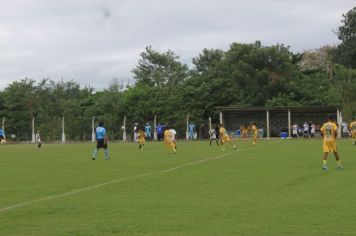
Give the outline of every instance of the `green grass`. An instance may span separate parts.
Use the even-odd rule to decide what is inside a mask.
[[[91,161],[90,156],[94,144],[44,145],[42,150],[38,151],[31,145],[0,145],[0,235],[195,235],[356,235],[356,146],[352,146],[350,140],[338,140],[338,146],[344,169],[338,170],[333,156],[329,157],[329,172],[321,171],[321,140],[272,140],[260,141],[257,147],[252,147],[251,141],[236,141],[239,148],[237,152],[228,146],[224,152],[215,146],[209,147],[207,142],[178,142],[178,155],[169,157],[165,152],[162,143],[148,143],[144,150],[139,151],[136,144],[111,143],[109,147],[112,160],[105,161],[101,150],[97,160]],[[83,189],[103,183],[109,183],[93,188]]]

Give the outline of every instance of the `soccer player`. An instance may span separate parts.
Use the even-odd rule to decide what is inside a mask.
[[[195,127],[194,123],[191,122],[188,126],[189,140],[193,140],[194,139]]]
[[[134,125],[133,132],[134,130],[133,138],[134,142],[138,142],[138,123],[135,123]]]
[[[253,145],[256,145],[257,143],[258,131],[257,126],[256,124],[252,122],[251,124],[251,128],[252,136]]]
[[[352,135],[352,137],[354,145],[356,145],[356,117],[354,117],[353,122],[350,123],[350,128]]]
[[[1,144],[4,144],[6,142],[5,138],[5,134],[3,129],[0,128],[0,138]]]
[[[166,146],[168,154],[170,154],[170,150],[173,150],[174,154],[176,154],[176,151],[175,146],[173,142],[173,139],[172,134],[168,126],[165,127],[164,136],[164,145]]]
[[[349,137],[350,133],[349,135],[348,125],[349,126],[346,121],[344,121],[341,123],[342,133],[342,137],[345,138]]]
[[[209,131],[210,143],[210,147],[212,142],[213,141],[215,140],[217,145],[219,146],[219,144],[216,133],[216,129],[215,129],[212,127]]]
[[[105,152],[105,160],[109,160],[109,154],[107,144],[108,140],[108,136],[106,134],[106,130],[104,127],[104,122],[102,121],[100,121],[97,128],[96,129],[96,134],[95,132],[97,143],[97,145],[93,152],[92,160],[95,160],[96,158],[97,153],[100,148],[103,148]]]
[[[320,130],[323,137],[323,153],[324,153],[322,161],[323,163],[323,167],[322,165],[323,170],[328,170],[327,163],[327,159],[329,152],[333,152],[336,160],[338,164],[338,168],[342,168],[341,162],[337,151],[336,143],[337,131],[338,127],[337,126],[333,121],[332,117],[330,115],[327,122],[323,124],[322,128]]]
[[[144,129],[138,128],[137,131],[137,138],[139,145],[139,149],[140,149],[144,146],[146,139],[146,133],[142,130]]]
[[[303,137],[305,138],[309,138],[309,124],[306,122],[304,122],[303,129],[304,133],[303,131]]]
[[[41,141],[40,135],[40,131],[38,130],[36,134],[36,143],[37,149],[41,149],[42,144]]]
[[[299,128],[297,123],[294,123],[292,126],[292,136],[293,138],[297,138],[298,136],[298,128]]]
[[[245,123],[242,127],[242,138],[247,138],[248,136],[248,127]]]
[[[172,135],[172,140],[175,148],[177,151],[177,145],[176,144],[175,137],[177,133],[175,129],[172,128],[168,130],[170,131]]]
[[[311,122],[310,129],[310,134],[311,138],[314,138],[315,136],[316,128],[315,124]]]
[[[219,130],[221,141],[222,150],[225,150],[224,145],[225,141],[226,142],[232,145],[235,150],[236,148],[236,147],[231,141],[229,136],[227,132],[221,123],[219,126],[220,127]]]
[[[164,133],[164,126],[159,123],[156,128],[158,141],[162,141]]]
[[[152,140],[151,137],[151,125],[148,123],[147,122],[145,126],[146,140]]]

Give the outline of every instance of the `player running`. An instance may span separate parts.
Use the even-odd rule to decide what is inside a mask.
[[[95,160],[97,155],[98,149],[103,148],[105,152],[105,160],[109,160],[110,159],[108,149],[107,147],[108,137],[106,134],[106,130],[104,127],[104,122],[102,121],[100,121],[97,128],[96,129],[96,134],[95,132],[97,143],[97,145],[93,152],[92,160]]]
[[[336,144],[337,130],[337,126],[333,121],[332,117],[328,117],[328,121],[327,122],[323,124],[322,128],[320,130],[323,137],[323,153],[324,153],[322,161],[323,165],[322,169],[324,170],[328,170],[327,163],[327,159],[329,152],[333,152],[336,160],[338,164],[338,168],[342,168],[341,162],[338,154]]]
[[[215,140],[217,145],[219,146],[218,138],[217,137],[217,133],[215,128],[211,127],[211,129],[209,131],[210,143],[210,147],[212,142],[213,141]]]
[[[173,150],[174,154],[176,154],[176,151],[175,146],[173,141],[173,137],[171,132],[168,126],[165,127],[164,136],[164,145],[166,146],[168,154],[170,154],[170,150]]]
[[[356,145],[356,117],[354,117],[353,122],[350,123],[350,128],[353,141],[354,145]]]
[[[219,130],[221,141],[222,150],[225,150],[224,145],[225,141],[226,142],[232,145],[235,150],[236,150],[236,146],[232,143],[229,136],[227,132],[221,123],[219,126]]]
[[[252,122],[251,123],[251,127],[252,137],[253,145],[256,145],[257,143],[258,133],[258,129],[256,124]]]
[[[175,139],[175,137],[177,133],[175,129],[172,128],[168,130],[170,131],[172,135],[172,140],[175,148],[177,151],[177,145]]]
[[[145,145],[146,139],[146,133],[142,130],[144,129],[138,128],[137,133],[137,141],[139,145],[138,149],[139,148],[140,149]]]

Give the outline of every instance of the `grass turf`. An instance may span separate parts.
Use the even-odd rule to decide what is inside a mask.
[[[356,185],[356,160],[355,149],[350,140],[338,140],[338,146],[344,169],[338,170],[333,156],[328,157],[329,171],[321,171],[321,140],[271,140],[261,141],[253,148],[250,141],[236,141],[238,148],[237,152],[228,146],[224,152],[214,144],[210,148],[208,142],[178,142],[178,154],[168,156],[161,143],[148,143],[144,149],[139,151],[136,144],[113,143],[109,145],[111,160],[105,161],[102,149],[95,161],[90,159],[93,144],[62,144],[44,145],[42,150],[36,150],[33,145],[0,145],[0,235],[258,235],[356,235]]]

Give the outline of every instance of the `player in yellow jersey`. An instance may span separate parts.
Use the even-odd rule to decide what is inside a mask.
[[[251,123],[251,130],[253,145],[256,145],[257,143],[258,133],[258,129],[256,124],[252,122]]]
[[[327,159],[329,152],[333,152],[335,156],[335,158],[338,164],[338,168],[342,168],[341,162],[338,154],[336,144],[337,130],[337,126],[333,121],[332,117],[329,117],[327,122],[323,124],[323,125],[320,130],[323,137],[323,153],[324,153],[322,161],[323,163],[323,170],[328,170],[327,163]]]
[[[145,145],[146,137],[146,133],[142,130],[144,129],[138,128],[137,134],[137,138],[139,146],[139,150],[140,149]]]
[[[176,150],[173,138],[173,135],[168,126],[165,127],[164,136],[164,145],[166,146],[168,153],[169,154],[170,154],[170,150],[173,150],[174,154],[176,154]]]
[[[356,117],[354,117],[352,122],[350,124],[350,128],[353,141],[354,145],[356,145]]]
[[[236,148],[236,147],[231,141],[229,136],[227,132],[221,123],[219,126],[219,132],[221,140],[222,151],[223,150],[225,150],[224,145],[225,141],[226,142],[232,145],[235,150]]]

